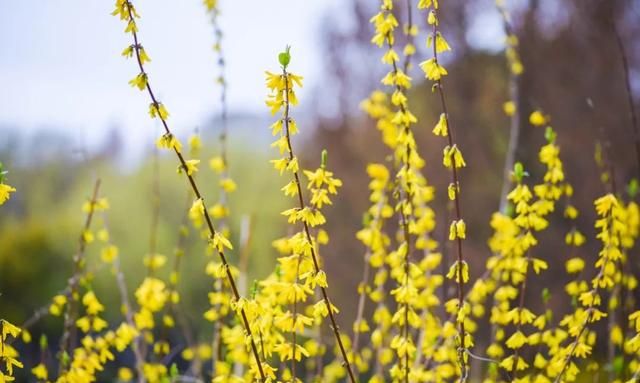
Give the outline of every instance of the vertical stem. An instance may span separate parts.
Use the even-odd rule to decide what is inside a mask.
[[[462,239],[456,235],[457,255],[457,261],[459,266],[457,269],[457,287],[458,313],[462,308],[465,294],[464,290],[465,286],[463,279],[463,259]],[[444,113],[448,127],[448,133],[447,135],[449,147],[453,147],[455,143],[453,125],[450,121],[445,98],[442,77],[436,81],[436,88],[439,96],[442,112]],[[450,157],[451,161],[452,177],[452,182],[454,186],[454,203],[456,220],[458,221],[462,219],[461,206],[459,192],[460,187],[456,161],[453,152]],[[460,382],[466,382],[468,371],[463,351],[466,347],[465,339],[466,335],[464,321],[459,321],[458,328],[458,335],[460,339],[460,345],[461,349],[458,356],[461,370]],[[437,23],[433,23],[433,40],[432,44],[433,52],[433,57],[436,65],[439,65],[436,44],[436,38],[438,31]],[[432,11],[437,13],[437,9]]]
[[[352,383],[356,383],[356,379],[353,372],[346,350],[342,341],[339,329],[337,325],[332,307],[327,291],[325,287],[320,286],[323,299],[328,309],[328,313],[333,331],[343,359],[346,370]],[[289,160],[294,160],[294,155],[289,128],[289,109],[290,105],[289,100],[289,77],[285,68],[283,68],[283,74],[285,81],[285,108],[284,119],[285,131],[289,155]],[[303,197],[301,183],[297,170],[294,174],[294,179],[297,189],[299,208],[303,210],[306,206]],[[315,247],[311,245],[311,256],[316,274],[321,271]],[[309,227],[306,221],[303,221],[303,226],[306,238],[309,243],[313,244],[313,242]]]
[[[149,247],[149,264],[147,270],[148,276],[153,276],[154,272],[156,252],[157,252],[157,234],[159,221],[160,203],[159,167],[158,148],[154,146],[153,154],[152,173],[151,207],[152,211],[150,228]]]
[[[640,179],[640,130],[638,126],[638,121],[634,104],[630,80],[628,60],[627,57],[622,39],[616,27],[615,22],[613,22],[612,25],[616,42],[620,55],[622,63],[625,82],[625,86],[629,112],[629,117],[631,121],[631,126],[634,138],[634,140],[638,172]]]
[[[262,383],[266,381],[266,376],[259,356],[258,351],[245,310],[241,307],[240,312],[240,316],[249,339],[251,348]],[[232,290],[233,296],[237,302],[241,297],[238,290],[228,262],[223,251],[218,250],[218,254],[221,261],[224,266],[227,278]],[[161,114],[159,104],[153,92],[149,81],[147,79],[146,88],[150,98],[164,127],[166,134],[171,135],[172,134],[166,121]],[[132,33],[134,41],[134,49],[139,68],[142,74],[146,75],[140,56],[140,52],[141,46],[138,41],[137,31],[133,30]],[[204,202],[203,198],[193,176],[189,174],[185,170],[185,174],[192,189],[196,197]],[[207,209],[203,209],[204,216],[210,236],[210,238],[214,238],[216,234],[212,221]],[[175,146],[173,149],[182,168],[186,170],[187,166],[186,162],[182,154]],[[132,11],[131,1],[127,0],[122,5],[127,7],[130,22],[135,22]]]
[[[89,210],[87,213],[83,229],[79,237],[78,249],[73,258],[73,273],[68,282],[69,290],[69,300],[65,314],[64,329],[60,342],[60,355],[59,374],[61,374],[66,370],[65,357],[72,347],[76,340],[76,329],[75,325],[78,314],[79,288],[80,277],[84,270],[84,255],[87,243],[83,234],[90,228],[94,214],[96,201],[97,201],[101,180],[97,179],[94,185],[92,196],[89,203]]]
[[[508,205],[507,196],[510,189],[510,174],[515,163],[515,159],[519,142],[521,128],[520,119],[520,93],[519,74],[515,74],[513,70],[509,64],[509,86],[510,101],[515,104],[515,111],[510,117],[510,129],[509,140],[504,162],[502,186],[500,197],[499,212],[505,215]],[[507,50],[509,46],[508,40],[510,36],[516,36],[512,27],[509,21],[509,17],[506,10],[503,5],[496,5],[496,6],[502,18],[503,26],[507,39]],[[507,59],[507,63],[510,64],[511,60]],[[517,48],[511,47],[515,50]]]

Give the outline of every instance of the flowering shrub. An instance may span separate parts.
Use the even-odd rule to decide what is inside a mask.
[[[370,18],[374,31],[371,42],[381,50],[381,62],[388,71],[361,107],[375,123],[388,153],[385,162],[368,164],[369,204],[356,239],[363,244],[362,278],[353,294],[357,299],[356,316],[351,328],[339,328],[340,308],[331,301],[335,294],[321,254],[329,239],[324,211],[337,197],[343,183],[331,170],[329,153],[324,149],[316,169],[304,169],[297,152],[295,136],[304,128],[295,120],[296,91],[303,86],[303,77],[290,71],[295,62],[290,46],[278,55],[279,71],[266,71],[266,104],[275,120],[271,126],[274,173],[283,178],[281,192],[292,201],[281,217],[288,223],[287,235],[272,241],[279,255],[275,269],[246,290],[245,270],[229,262],[228,253],[232,250],[229,201],[237,187],[229,170],[224,49],[217,0],[203,2],[214,26],[221,95],[221,130],[218,154],[207,161],[218,180],[218,200],[208,206],[201,181],[200,136],[194,133],[186,149],[170,128],[168,107],[156,97],[145,65],[151,58],[143,46],[137,22],[139,14],[131,0],[116,0],[113,15],[122,20],[131,42],[121,54],[134,62],[136,73],[128,84],[147,94],[149,117],[159,120],[163,128],[156,147],[174,153],[178,171],[186,180],[189,201],[172,263],[154,250],[143,260],[147,273],[133,290],[126,285],[118,247],[110,239],[108,222],[109,202],[96,181],[91,198],[81,207],[85,218],[66,289],[53,296],[45,309],[21,326],[0,320],[0,383],[16,381],[16,370],[30,369],[32,382],[86,383],[104,380],[104,370],[117,370],[118,382],[373,382],[471,382],[475,377],[482,382],[572,382],[604,370],[612,382],[640,382],[640,311],[632,293],[639,285],[631,267],[640,227],[640,209],[635,201],[637,182],[631,181],[628,196],[616,191],[610,164],[601,159],[602,181],[609,191],[594,201],[596,238],[601,247],[595,264],[589,265],[576,251],[588,240],[574,222],[580,213],[573,203],[574,189],[564,169],[556,133],[547,114],[539,110],[530,114],[529,124],[547,140],[539,150],[538,161],[545,171],[541,179],[530,177],[522,163],[509,156],[506,162],[506,187],[501,208],[491,217],[490,253],[483,271],[473,272],[465,254],[468,232],[460,196],[466,191],[459,177],[467,165],[455,137],[460,134],[448,109],[445,84],[448,74],[441,57],[451,50],[440,22],[440,12],[446,12],[446,1],[420,0],[401,25],[395,0],[380,0],[378,12]],[[204,271],[211,279],[206,310],[201,314],[209,333],[179,345],[170,334],[180,325],[180,273],[188,231],[194,230],[207,245],[208,263]],[[569,227],[564,244],[555,245],[557,253],[568,253],[564,268],[570,279],[564,291],[530,294],[531,287],[559,258],[536,249],[551,222],[551,213],[561,210]],[[410,89],[414,80],[407,74],[417,57],[418,17],[426,20],[428,57],[418,64],[440,105],[436,121],[419,121],[410,108]],[[426,165],[413,133],[427,125],[442,148],[442,165],[450,178],[446,191],[437,191],[424,176]],[[109,267],[121,302],[118,322],[106,321],[107,308],[92,286],[91,267]],[[496,1],[507,33],[506,57],[513,82],[523,71],[517,37],[513,34],[505,4]],[[29,328],[45,314],[61,318],[62,335],[58,345],[51,346],[43,333],[35,350]],[[446,193],[450,206],[445,239],[435,234],[437,212],[431,205],[438,192]],[[557,318],[548,305],[551,294],[562,295],[572,310]],[[6,173],[0,163],[0,206],[17,190],[6,183]],[[41,363],[25,367],[19,352],[39,352]],[[513,99],[503,103],[504,112],[517,124],[518,109]],[[447,262],[439,240],[450,240],[455,258]],[[92,265],[85,254],[92,247],[100,247],[100,264]],[[593,350],[601,344],[613,351],[606,363]],[[602,338],[597,327],[608,323],[608,337]],[[454,295],[445,290],[447,281],[456,286]],[[157,271],[170,267],[168,279]],[[486,321],[491,331],[479,331]]]

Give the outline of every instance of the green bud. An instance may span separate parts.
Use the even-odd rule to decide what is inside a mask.
[[[544,304],[547,304],[550,299],[551,295],[549,289],[547,288],[543,288],[542,293],[542,299]]]
[[[557,134],[555,132],[552,127],[548,126],[545,130],[545,138],[549,144],[555,141],[556,139]]]
[[[514,166],[514,170],[513,172],[515,179],[516,177],[517,182],[521,182],[523,177],[524,172],[524,168],[521,162],[516,162]]]
[[[613,373],[614,371],[617,376],[620,376],[624,371],[625,367],[624,356],[620,355],[617,355],[613,361],[612,366]]]
[[[46,335],[44,334],[42,334],[39,341],[40,346],[41,350],[46,350],[48,347],[48,340]]]
[[[290,46],[286,46],[286,48],[284,52],[279,53],[278,58],[280,64],[285,68],[287,67],[290,62],[291,58],[290,51]]]
[[[8,171],[4,170],[4,168],[2,162],[0,162],[0,183],[4,182],[6,174],[8,174]]]
[[[254,280],[251,290],[251,296],[254,300],[255,298],[255,297],[259,291],[259,285],[257,280]]]
[[[638,192],[639,187],[639,183],[637,178],[632,178],[634,179],[631,179],[627,187],[627,192],[629,196],[631,199],[635,199],[636,196]]]
[[[326,168],[327,163],[328,159],[328,153],[326,149],[323,149],[321,155],[321,166],[323,169]]]
[[[510,217],[514,217],[513,216],[515,212],[515,208],[513,204],[509,201],[507,204],[505,211],[506,216]]]
[[[179,373],[178,367],[177,367],[176,363],[173,363],[170,368],[170,375],[173,379],[174,378],[178,377]]]
[[[70,357],[68,353],[69,352],[64,351],[62,355],[61,354],[62,364],[64,366],[68,366],[70,362]]]
[[[369,212],[365,212],[362,217],[362,225],[364,226],[368,226],[372,219],[372,217],[370,213]]]
[[[524,167],[521,162],[516,162],[514,166],[514,170],[513,170],[512,174],[516,182],[518,183],[522,182],[523,178],[529,175],[524,169]]]

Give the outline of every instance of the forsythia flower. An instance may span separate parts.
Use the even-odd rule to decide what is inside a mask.
[[[438,81],[444,76],[448,74],[447,70],[442,66],[433,58],[431,58],[419,64],[421,68],[425,73],[426,78],[433,81]]]
[[[503,104],[503,110],[505,114],[505,115],[509,116],[509,117],[514,115],[516,111],[516,106],[514,102],[512,101],[508,101]]]
[[[141,73],[134,77],[131,81],[130,79],[129,83],[132,87],[136,87],[140,90],[144,90],[147,86],[147,82],[148,82],[146,73]]]
[[[220,252],[224,251],[224,248],[233,249],[231,242],[220,233],[216,231],[216,233],[211,240],[211,245]]]
[[[435,127],[434,126],[433,133],[437,136],[441,136],[446,137],[448,134],[448,125],[446,116],[443,112],[440,116],[439,120]]]
[[[444,149],[443,160],[443,165],[448,168],[451,168],[455,163],[455,168],[459,168],[467,166],[462,155],[462,154],[455,144],[451,147],[447,145]]]
[[[198,171],[198,167],[197,166],[200,162],[200,160],[194,159],[190,160],[186,160],[184,165],[179,165],[178,168],[177,173],[181,173],[186,170],[187,175],[190,176],[197,172]]]
[[[151,118],[154,118],[159,117],[163,120],[167,120],[169,116],[169,113],[163,103],[151,103],[149,106],[149,114]]]
[[[182,146],[180,142],[174,135],[169,133],[165,133],[165,134],[161,136],[158,140],[156,144],[158,148],[171,149],[173,149],[179,152],[181,151]]]
[[[537,126],[541,126],[547,123],[547,119],[541,111],[533,111],[529,117],[529,121],[532,125]]]
[[[101,254],[101,258],[103,262],[108,263],[112,263],[114,260],[118,255],[118,249],[117,247],[113,245],[109,245],[102,249]]]
[[[0,183],[0,205],[4,204],[10,197],[10,193],[15,191],[17,190],[9,185],[2,183]]]

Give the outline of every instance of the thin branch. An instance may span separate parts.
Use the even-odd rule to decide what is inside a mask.
[[[356,383],[356,379],[349,361],[347,353],[342,341],[338,325],[335,319],[334,312],[326,288],[322,286],[320,286],[323,299],[327,307],[332,329],[333,331],[343,359],[346,370],[352,383]],[[289,109],[290,105],[289,98],[289,75],[283,66],[283,74],[285,81],[285,112],[284,119],[285,131],[290,161],[294,159],[294,154],[291,141],[289,125],[290,121],[289,116]],[[296,184],[299,206],[302,211],[306,206],[303,197],[300,178],[297,170],[294,174],[294,180]],[[318,273],[321,271],[318,258],[316,254],[315,246],[311,246],[310,250],[315,272]],[[303,219],[303,227],[307,241],[312,244],[313,242],[308,223]],[[295,358],[295,349],[294,356]]]
[[[266,381],[266,377],[248,319],[245,309],[240,307],[240,316],[251,345],[251,349],[257,366],[261,381]],[[225,269],[228,281],[231,287],[235,300],[239,301],[241,297],[238,290],[228,262],[224,253],[222,250],[218,250],[219,257]],[[147,79],[146,84],[146,89],[160,119],[166,133],[172,136],[172,133],[164,117],[160,112],[160,105],[153,92],[149,81]],[[141,46],[139,42],[137,33],[134,28],[131,32],[133,36],[134,44],[134,49],[138,65],[142,75],[147,76],[140,55]],[[203,213],[211,239],[213,239],[217,233],[213,225],[212,220],[207,209],[203,209]],[[185,171],[186,176],[191,186],[196,197],[204,202],[203,198],[193,176]],[[130,0],[126,0],[123,4],[127,9],[129,23],[135,23],[131,2]],[[187,170],[187,164],[181,152],[176,147],[172,147],[182,168]]]
[[[638,119],[635,110],[631,85],[628,60],[622,39],[614,22],[612,22],[612,27],[621,59],[625,81],[625,87],[629,111],[629,117],[631,122],[631,126],[634,138],[636,157],[637,162],[636,165],[640,179],[640,129],[638,126]]]
[[[69,301],[66,308],[64,322],[64,330],[60,342],[60,356],[59,373],[64,372],[67,366],[65,364],[65,357],[74,344],[76,336],[76,329],[75,324],[78,313],[79,287],[80,275],[83,274],[85,267],[85,251],[87,243],[85,237],[85,233],[90,229],[98,196],[101,180],[97,179],[94,185],[92,196],[89,202],[89,206],[82,232],[79,237],[78,249],[73,258],[73,273],[68,282],[69,294]]]
[[[458,269],[457,267],[457,287],[458,313],[462,310],[464,297],[465,297],[463,275],[463,265],[464,259],[463,254],[462,239],[456,235]],[[446,119],[448,128],[448,132],[447,136],[449,147],[453,148],[455,144],[453,125],[450,120],[445,97],[443,82],[441,77],[435,81],[435,87],[438,92],[442,111]],[[452,150],[450,157],[452,173],[452,182],[454,186],[455,217],[457,222],[462,221],[462,216],[460,198],[459,192],[460,186],[456,160]],[[432,42],[433,58],[436,65],[439,66],[438,55],[436,45],[438,30],[438,22],[434,22],[432,31],[433,35]],[[468,374],[468,368],[464,359],[463,355],[459,355],[459,362],[461,370],[461,377],[460,382],[465,382]],[[466,348],[465,340],[466,334],[464,321],[459,321],[458,328],[458,334],[462,348]],[[432,12],[437,16],[439,10],[433,9]]]

